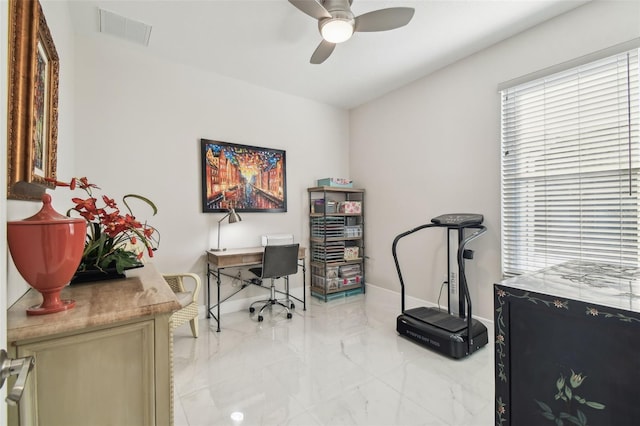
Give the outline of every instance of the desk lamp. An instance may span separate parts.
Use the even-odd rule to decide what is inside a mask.
[[[211,250],[214,251],[224,251],[227,249],[225,248],[220,248],[220,241],[221,223],[224,219],[228,217],[228,221],[230,224],[242,221],[241,217],[237,214],[234,208],[231,208],[229,212],[218,221],[218,229],[217,244],[217,248]]]

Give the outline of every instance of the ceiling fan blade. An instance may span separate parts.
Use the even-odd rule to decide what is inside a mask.
[[[413,16],[415,11],[413,8],[403,7],[397,7],[393,8],[381,9],[363,14],[355,18],[355,26],[354,31],[365,32],[386,31],[401,27],[409,23]]]
[[[327,41],[323,39],[316,49],[311,57],[310,62],[312,64],[320,64],[324,62],[331,54],[335,48],[335,44]]]
[[[319,3],[315,0],[289,0],[289,2],[301,11],[306,14],[316,19],[328,18],[332,17],[328,11]]]

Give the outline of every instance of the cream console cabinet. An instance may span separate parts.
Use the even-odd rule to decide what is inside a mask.
[[[125,279],[83,284],[64,288],[62,298],[76,300],[76,307],[70,311],[40,316],[27,316],[25,309],[40,302],[41,296],[31,289],[8,310],[8,332],[9,354],[12,358],[31,356],[35,357],[35,365],[28,377],[23,395],[17,407],[9,407],[9,425],[61,425],[173,425],[172,358],[172,338],[169,327],[169,315],[180,307],[171,289],[151,264],[128,272]]]

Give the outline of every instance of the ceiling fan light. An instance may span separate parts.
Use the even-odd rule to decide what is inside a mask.
[[[352,36],[354,28],[352,21],[335,18],[331,19],[327,19],[322,25],[321,30],[322,37],[327,41],[333,43],[340,43],[346,41]]]

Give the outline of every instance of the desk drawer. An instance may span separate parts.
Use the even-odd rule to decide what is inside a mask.
[[[241,256],[241,262],[244,264],[258,263],[262,263],[263,254],[261,253],[259,254],[246,254]]]
[[[262,262],[263,252],[247,253],[226,253],[222,255],[218,253],[213,253],[209,252],[207,255],[207,259],[209,263],[219,268],[247,265],[261,264]]]
[[[262,247],[258,247],[254,248],[247,248],[231,249],[223,251],[207,251],[207,261],[210,267],[221,268],[258,265],[262,263],[264,248]],[[306,249],[303,247],[299,247],[298,258],[303,260],[305,257]]]

